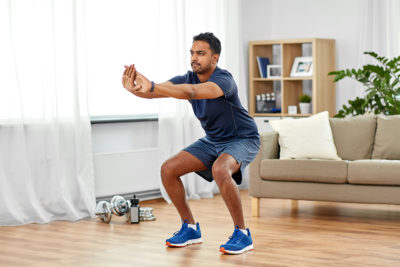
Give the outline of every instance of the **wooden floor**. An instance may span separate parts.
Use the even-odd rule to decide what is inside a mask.
[[[233,231],[233,226],[226,208],[219,194],[215,198],[189,201],[195,216],[201,224],[203,243],[182,248],[165,248],[165,239],[181,227],[174,205],[169,205],[162,201],[146,203],[141,205],[153,207],[157,221],[142,222],[138,225],[126,224],[122,217],[114,216],[110,224],[102,223],[95,219],[75,222],[55,222],[44,225],[33,224],[15,227],[0,227],[0,266],[400,266],[400,206],[333,203],[298,201],[298,209],[292,209],[290,200],[261,200],[261,216],[257,218],[250,217],[250,201],[247,191],[241,191],[247,226],[251,229],[255,247],[253,251],[234,256],[221,254],[218,249],[221,244],[226,242]]]

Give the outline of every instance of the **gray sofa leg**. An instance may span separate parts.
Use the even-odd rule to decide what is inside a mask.
[[[253,217],[259,217],[260,203],[260,198],[255,197],[251,197],[252,201],[251,202],[251,212]]]

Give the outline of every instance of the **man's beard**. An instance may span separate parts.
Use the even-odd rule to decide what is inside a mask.
[[[196,63],[193,62],[191,65],[193,72],[197,74],[202,74],[208,71],[211,67],[211,65],[210,65],[207,67],[203,68],[202,69],[200,64]]]

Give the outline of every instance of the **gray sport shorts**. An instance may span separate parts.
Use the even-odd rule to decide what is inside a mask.
[[[214,180],[212,176],[212,166],[215,161],[221,154],[226,153],[230,155],[241,165],[240,170],[232,175],[232,177],[238,185],[241,184],[244,171],[247,165],[254,160],[260,149],[260,140],[255,138],[251,139],[237,139],[221,142],[214,142],[204,137],[182,150],[191,154],[203,162],[207,169],[207,170],[196,172],[199,175],[210,182]]]

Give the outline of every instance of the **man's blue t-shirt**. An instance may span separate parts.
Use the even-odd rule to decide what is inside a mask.
[[[219,86],[225,94],[219,98],[211,99],[189,100],[193,108],[195,116],[199,119],[208,139],[212,141],[223,141],[235,139],[245,139],[249,138],[259,139],[258,129],[254,121],[243,107],[238,96],[238,89],[232,75],[227,71],[216,67],[216,68],[208,81],[213,82]],[[197,84],[201,83],[196,73],[189,71],[184,75],[175,77],[169,80],[174,84]]]

